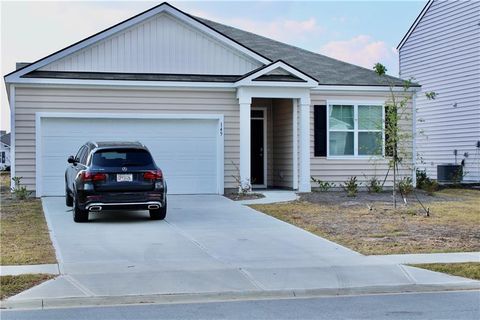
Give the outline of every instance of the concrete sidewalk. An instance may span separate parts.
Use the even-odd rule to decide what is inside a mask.
[[[479,282],[467,279],[402,265],[382,258],[365,256],[303,230],[220,196],[169,196],[169,212],[165,221],[153,221],[148,219],[148,212],[114,212],[95,215],[90,223],[73,223],[70,208],[65,207],[64,198],[46,198],[42,200],[53,243],[56,248],[61,275],[10,298],[1,304],[5,307],[58,306],[64,304],[108,304],[153,301],[177,301],[181,299],[211,299],[303,296],[321,294],[332,295],[354,293],[369,293],[480,288]]]
[[[480,252],[457,252],[453,253],[442,253],[420,254],[406,254],[384,255],[377,255],[367,256],[368,258],[381,259],[390,264],[419,264],[442,263],[462,263],[475,262],[480,263]],[[0,275],[15,275],[39,273],[56,275],[60,274],[60,270],[58,264],[42,264],[38,265],[24,265],[0,266]]]
[[[263,194],[266,197],[257,199],[247,200],[236,201],[237,203],[245,205],[256,204],[266,204],[283,202],[296,201],[299,197],[295,191],[285,190],[266,190],[264,191],[254,191],[254,192]]]
[[[4,266],[0,266],[0,276],[11,275],[34,274],[40,274],[38,273],[47,274],[51,274],[56,275],[60,274],[60,272],[58,264],[40,264],[38,265],[20,265]]]

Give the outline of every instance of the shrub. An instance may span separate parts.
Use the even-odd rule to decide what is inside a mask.
[[[438,191],[440,187],[436,180],[432,180],[428,178],[427,179],[423,185],[423,187],[422,189],[427,192],[428,195],[433,195],[435,191]]]
[[[239,167],[234,163],[236,162],[231,161],[231,162],[234,167],[236,171],[236,175],[232,175],[237,184],[238,192],[238,194],[243,196],[244,195],[249,194],[252,190],[251,184],[249,180],[245,181],[242,181],[240,175],[240,171]]]
[[[343,189],[347,192],[347,196],[350,197],[356,197],[356,196],[358,192],[358,187],[357,178],[356,176],[352,176],[347,181],[346,180],[342,186]]]
[[[417,169],[416,172],[416,187],[420,189],[423,189],[423,187],[426,181],[429,180],[430,180],[427,175],[426,172],[426,170],[421,170]]]
[[[398,189],[403,196],[407,196],[413,192],[413,182],[411,177],[404,177],[404,178],[400,180],[397,184]]]
[[[22,177],[13,177],[12,179],[14,183],[12,190],[14,194],[14,198],[17,200],[24,200],[28,198],[31,194],[32,192],[27,190],[27,189],[25,186],[21,185],[21,181]]]
[[[319,179],[315,179],[312,175],[311,180],[311,181],[317,184],[319,188],[320,191],[325,192],[329,190],[330,188],[335,187],[335,184],[327,181],[323,181]]]
[[[417,183],[417,188],[421,189],[427,192],[427,194],[432,195],[433,195],[435,191],[439,191],[440,187],[437,181],[435,180],[430,179],[427,175],[425,170],[418,170],[416,171]]]
[[[383,188],[381,184],[380,180],[375,177],[369,178],[367,188],[369,193],[379,193],[383,191]]]

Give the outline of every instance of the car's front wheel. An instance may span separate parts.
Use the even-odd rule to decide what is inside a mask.
[[[73,218],[74,222],[88,222],[89,217],[89,213],[87,210],[83,210],[79,208],[78,203],[78,201],[75,196],[73,199]]]
[[[158,209],[153,210],[149,210],[151,220],[164,220],[166,216],[167,210],[167,202],[165,198],[165,201],[164,206]]]

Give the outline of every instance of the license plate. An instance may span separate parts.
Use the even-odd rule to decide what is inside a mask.
[[[129,182],[133,181],[133,179],[132,174],[117,174],[117,182]]]

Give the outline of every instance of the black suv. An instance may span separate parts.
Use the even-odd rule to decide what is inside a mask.
[[[162,172],[156,165],[147,147],[138,142],[87,142],[79,150],[76,156],[71,156],[67,159],[69,164],[65,173],[66,199],[66,205],[73,208],[73,218],[75,222],[88,222],[89,212],[100,212],[106,210],[115,210],[119,209],[132,210],[149,210],[151,219],[160,221],[166,217],[167,207],[167,188]]]

